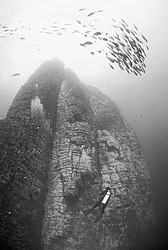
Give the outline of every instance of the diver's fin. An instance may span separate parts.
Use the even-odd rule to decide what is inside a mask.
[[[85,211],[84,212],[85,215],[87,215],[93,211],[94,209],[95,208],[90,208],[92,209],[89,209]]]
[[[97,222],[104,216],[101,214],[97,216],[94,220],[94,222]]]

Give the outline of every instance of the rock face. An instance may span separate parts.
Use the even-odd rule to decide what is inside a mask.
[[[16,96],[6,118],[0,121],[0,232],[2,249],[23,250],[103,250],[150,249],[153,243],[153,231],[155,224],[155,218],[153,208],[153,198],[149,173],[145,163],[137,137],[121,114],[116,105],[106,96],[101,93],[96,88],[84,86],[75,74],[70,69],[66,69],[60,61],[55,59],[43,63],[22,87]],[[93,222],[94,217],[98,215],[99,209],[85,217],[83,211],[93,206],[99,197],[99,193],[108,186],[112,188],[112,195],[103,217],[98,223]]]

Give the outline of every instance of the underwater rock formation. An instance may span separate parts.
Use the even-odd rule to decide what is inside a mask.
[[[140,145],[135,134],[114,103],[96,88],[83,85],[72,70],[64,68],[64,64],[55,58],[42,64],[21,88],[8,111],[6,119],[0,121],[0,238],[2,249],[23,250],[91,250],[150,249],[153,243],[155,220],[153,205],[153,197],[149,172],[144,160]],[[98,223],[93,222],[94,217],[99,213],[99,208],[92,214],[85,216],[82,212],[94,205],[103,189],[108,186],[112,188],[112,195],[103,217]]]

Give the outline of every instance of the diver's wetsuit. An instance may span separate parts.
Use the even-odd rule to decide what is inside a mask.
[[[95,221],[95,222],[101,218],[102,218],[104,211],[106,207],[107,206],[111,196],[111,190],[108,186],[101,194],[100,192],[101,197],[98,201],[92,208],[87,210],[88,211],[83,212],[86,214],[84,215],[87,215],[92,212],[95,208],[101,205],[101,213],[97,218]]]

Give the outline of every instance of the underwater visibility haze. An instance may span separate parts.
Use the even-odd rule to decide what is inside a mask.
[[[168,77],[168,22],[167,18],[168,4],[167,0],[119,1],[60,1],[36,1],[14,0],[1,0],[0,6],[0,120],[5,119],[7,112],[20,88],[26,83],[31,75],[47,60],[58,58],[62,61],[66,68],[70,68],[89,89],[89,85],[98,89],[116,103],[120,111],[135,132],[140,142],[143,154],[151,175],[155,210],[158,230],[157,235],[158,247],[167,246],[168,214],[167,182],[168,178],[168,158],[167,154],[168,144],[168,113],[167,109]],[[31,106],[40,106],[39,100],[35,99]],[[38,91],[38,81],[36,91],[37,96],[43,93]],[[47,241],[47,233],[44,232],[45,236]]]

